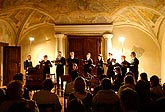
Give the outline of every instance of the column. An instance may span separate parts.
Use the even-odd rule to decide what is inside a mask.
[[[112,40],[113,34],[103,34],[103,36],[105,40],[105,59],[109,58],[108,57],[108,53],[113,51],[112,44]]]
[[[66,52],[64,50],[65,45],[64,44],[66,43],[63,43],[63,38],[64,40],[65,36],[64,34],[56,34],[57,44],[57,51],[61,51],[62,53]],[[63,53],[63,55],[64,55],[64,54]]]
[[[61,51],[62,52],[62,56],[66,57],[66,44],[67,38],[65,37],[68,37],[64,34],[56,34],[56,36],[55,34],[56,40],[57,44],[56,42],[57,47],[57,51],[55,52]],[[57,93],[59,96],[59,93],[61,90],[61,96],[63,96],[63,88],[62,86],[60,91],[59,90],[59,88],[57,88]],[[63,76],[62,75],[60,83],[62,84],[63,83],[64,85],[63,81],[63,77],[65,76]],[[66,69],[65,71],[65,65],[64,68],[64,75],[67,74],[65,73]],[[57,56],[57,55],[56,54],[56,56]]]

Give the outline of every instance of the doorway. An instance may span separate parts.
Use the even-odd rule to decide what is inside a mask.
[[[101,52],[101,36],[68,36],[69,49],[68,56],[69,58],[69,52],[74,51],[75,53],[75,57],[78,58],[79,62],[79,65],[78,65],[80,73],[83,77],[84,73],[84,70],[83,65],[81,59],[82,59],[86,58],[86,54],[89,52],[91,53],[91,57],[93,60],[93,64],[96,64],[97,60],[98,53],[99,55]],[[94,76],[96,73],[96,68],[93,68],[92,73]]]

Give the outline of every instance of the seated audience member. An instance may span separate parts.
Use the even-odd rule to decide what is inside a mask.
[[[93,112],[119,112],[121,108],[120,107],[120,103],[119,98],[116,94],[112,89],[111,80],[107,78],[105,78],[101,81],[102,89],[103,90],[98,91],[96,95],[93,98]]]
[[[153,109],[149,112],[164,112],[165,110],[165,97],[161,97],[157,99],[154,104],[152,108],[150,109]]]
[[[134,76],[132,77],[135,78],[134,74],[132,73],[134,72],[129,71],[130,72],[126,72],[125,76],[128,75]]]
[[[124,84],[119,88],[118,93],[119,98],[121,96],[121,92],[126,88],[128,87],[133,89],[134,91],[135,89],[135,81],[133,76],[132,75],[128,75],[128,73],[124,78]]]
[[[165,96],[165,82],[163,85],[163,89],[162,87],[163,91],[163,95]]]
[[[94,88],[93,95],[94,97],[100,89],[101,91],[102,89],[101,81],[105,78],[107,78],[107,75],[100,75],[99,80],[100,85],[98,85],[98,86]]]
[[[1,112],[39,112],[37,105],[34,101],[30,100],[27,100],[23,98],[23,83],[21,81],[13,80],[15,81],[11,81],[7,86],[7,92],[8,100],[5,101],[1,104],[0,109]]]
[[[137,82],[136,87],[136,91],[138,94],[139,103],[140,109],[145,109],[149,106],[150,102],[150,84],[147,78],[147,74],[145,73],[141,73],[140,76],[140,80]]]
[[[16,73],[13,78],[13,80],[18,80],[22,82],[23,83],[24,83],[23,74],[21,73]],[[24,92],[23,97],[26,99],[30,99],[29,95],[29,91],[24,85]]]
[[[123,76],[122,78],[121,70],[119,66],[117,66],[116,68],[115,66],[114,72],[115,70],[115,74],[114,79],[112,85],[114,87],[112,87],[114,91],[118,91],[118,90],[120,87],[123,81]]]
[[[4,89],[0,88],[0,104],[3,103],[6,99],[6,91]]]
[[[59,100],[58,96],[54,93],[51,92],[51,91],[54,86],[54,84],[51,79],[45,79],[43,82],[43,89],[35,93],[34,92],[33,99],[33,100],[37,102],[37,104],[54,104],[54,106],[55,112],[61,112],[62,107],[59,101]]]
[[[67,84],[66,85],[65,91],[65,95],[69,95],[70,93],[74,92],[74,80],[78,77],[78,73],[74,71],[73,73],[73,70],[70,74],[72,81]]]
[[[69,95],[69,101],[67,102],[69,102],[74,99],[77,98],[81,100],[82,100],[82,101],[84,104],[86,108],[87,112],[91,112],[92,100],[92,94],[86,91],[86,85],[85,81],[83,77],[77,77],[74,82],[74,92]]]
[[[72,100],[71,100],[69,104],[68,105],[67,112],[87,112],[86,109],[85,105],[83,103],[80,99],[76,98]]]
[[[74,74],[79,75],[79,73],[78,66],[75,62],[72,67],[72,71],[69,73],[72,74],[70,73]]]
[[[121,93],[120,102],[121,100],[121,105],[123,112],[138,112],[138,96],[136,91],[130,88],[125,88]]]
[[[160,85],[158,76],[154,75],[150,78],[150,84],[151,88],[150,86],[151,98],[154,102],[155,101],[159,98],[163,96],[162,86]]]

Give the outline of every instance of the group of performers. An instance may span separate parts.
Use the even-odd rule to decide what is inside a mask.
[[[122,76],[124,76],[127,71],[128,73],[128,69],[129,67],[129,71],[133,72],[137,81],[138,77],[138,67],[139,61],[136,57],[136,53],[135,52],[131,52],[131,55],[130,55],[132,59],[130,62],[126,61],[126,58],[123,54],[121,57],[121,63],[117,63],[115,58],[113,58],[113,54],[111,53],[109,53],[109,57],[105,63],[103,60],[103,58],[101,54],[98,55],[98,57],[96,65],[93,64],[93,60],[91,57],[91,53],[87,53],[86,58],[82,59],[81,60],[83,64],[84,68],[84,76],[87,76],[92,74],[92,68],[95,67],[97,68],[97,74],[96,74],[98,77],[104,73],[104,65],[106,65],[108,69],[107,70],[107,74],[106,74],[111,80],[111,78],[113,79],[115,75],[114,67],[120,67],[121,69]],[[50,67],[52,67],[52,63],[54,63],[56,66],[56,77],[58,86],[59,88],[59,77],[61,77],[64,73],[64,66],[65,64],[68,68],[68,74],[71,74],[71,72],[77,72],[79,62],[78,57],[77,59],[74,55],[74,52],[70,52],[70,57],[67,59],[66,59],[62,56],[62,52],[60,51],[58,51],[58,54],[56,59],[52,61],[48,60],[48,56],[46,55],[45,54],[44,59],[39,63],[42,65],[43,69],[43,78],[46,79],[46,74],[50,74]],[[31,60],[31,55],[28,55],[26,61],[24,61],[24,69],[27,71],[29,67],[33,67]],[[63,85],[61,82],[61,87],[63,87]]]

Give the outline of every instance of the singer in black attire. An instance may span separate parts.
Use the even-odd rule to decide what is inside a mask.
[[[112,58],[113,54],[111,53],[109,53],[109,59],[107,61],[107,68],[108,66],[107,74],[108,78],[112,79],[111,78],[113,79],[115,75],[114,69],[116,61],[116,59]]]
[[[91,76],[92,73],[92,69],[93,61],[91,57],[91,54],[89,53],[87,54],[85,59],[82,59],[84,67],[84,74],[87,78],[89,73]]]
[[[46,54],[44,57],[44,61],[43,59],[40,63],[42,64],[43,68],[43,80],[47,79],[46,78],[46,74],[50,74],[50,67],[52,67],[52,65],[50,61],[49,59],[48,61],[48,56]]]
[[[69,76],[70,75],[72,70],[73,70],[73,64],[77,64],[78,67],[78,62],[79,64],[78,60],[79,59],[74,57],[74,52],[70,52],[70,56],[67,60],[68,72]]]
[[[138,69],[139,61],[136,57],[136,53],[135,52],[131,52],[131,55],[130,55],[132,59],[130,63],[130,71],[134,73],[136,81],[138,80],[138,76],[139,72]]]
[[[127,71],[127,68],[129,68],[129,64],[130,65],[128,61],[125,60],[126,56],[122,55],[121,58],[122,61],[120,65],[121,65],[120,68],[121,66],[122,76],[124,78]]]
[[[58,55],[55,61],[55,65],[58,67],[56,67],[56,71],[57,85],[59,89],[59,78],[61,77],[64,75],[64,66],[66,63],[65,59],[62,55],[62,52],[60,51],[58,51]],[[63,82],[62,78],[61,79],[61,88],[63,91]]]
[[[97,70],[97,75],[99,79],[100,76],[101,75],[104,73],[103,62],[102,55],[100,54],[99,53],[97,62],[96,66]]]
[[[24,62],[24,69],[26,72],[27,74],[28,68],[32,68],[33,66],[32,67],[31,55],[28,55],[26,60]]]

